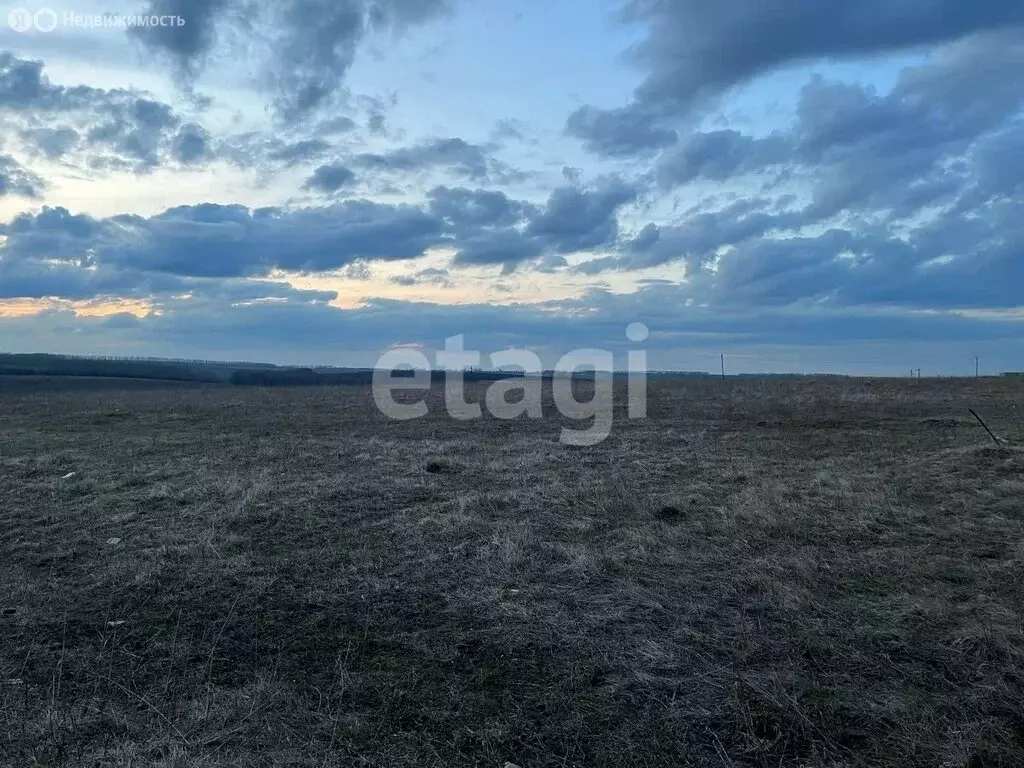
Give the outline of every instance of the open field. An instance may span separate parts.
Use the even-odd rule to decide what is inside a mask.
[[[45,375],[0,375],[0,395],[65,392],[144,390],[209,387],[218,385],[156,379]]]
[[[0,766],[143,766],[523,766],[1020,766],[1024,759],[1024,391],[1019,381],[964,380],[653,382],[648,420],[617,420],[609,440],[589,449],[558,445],[558,419],[454,422],[435,404],[426,420],[395,423],[376,413],[368,388],[115,391],[0,395]],[[966,410],[974,407],[1008,444],[996,447]]]

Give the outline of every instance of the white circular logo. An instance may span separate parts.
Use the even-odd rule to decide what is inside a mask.
[[[42,32],[49,32],[54,30],[58,24],[58,16],[54,10],[47,8],[41,8],[35,14],[33,18],[34,24],[37,29]]]
[[[14,31],[21,33],[30,31],[33,26],[33,15],[29,10],[22,8],[15,8],[9,11],[7,19],[9,27]]]
[[[649,336],[649,329],[643,322],[633,322],[628,325],[626,331],[626,336],[629,341],[634,342],[641,342],[646,340]]]

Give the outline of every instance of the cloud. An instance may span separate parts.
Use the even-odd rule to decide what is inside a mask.
[[[202,126],[195,123],[189,123],[181,127],[174,138],[171,151],[174,158],[184,165],[199,163],[209,158],[211,154],[210,135]]]
[[[45,184],[42,178],[21,166],[14,158],[8,155],[0,155],[0,197],[11,195],[29,198],[41,198]]]
[[[345,278],[350,280],[365,281],[370,280],[372,276],[372,271],[367,263],[360,261],[355,261],[346,266],[342,271]]]
[[[391,282],[404,287],[408,287],[427,284],[439,286],[445,288],[450,288],[454,285],[448,270],[436,268],[428,268],[409,275],[405,275],[395,276],[391,278]]]
[[[684,144],[662,155],[657,166],[658,181],[664,187],[669,188],[699,179],[717,181],[723,181],[748,172],[761,170],[770,166],[792,161],[792,151],[787,137],[777,135],[764,138],[754,138],[732,130],[722,130],[713,132],[692,134]]]
[[[331,144],[323,139],[314,138],[290,142],[271,151],[267,155],[269,159],[282,161],[289,165],[312,160],[318,158],[331,149]]]
[[[4,261],[15,262],[24,259],[57,259],[65,261],[182,276],[227,278],[265,275],[276,269],[299,271],[324,271],[338,268],[358,260],[385,260],[414,258],[443,241],[441,222],[415,206],[378,204],[363,200],[351,200],[328,207],[285,210],[276,208],[251,209],[238,205],[203,204],[173,208],[150,218],[123,214],[104,219],[73,215],[63,208],[45,208],[38,214],[21,214],[1,230],[8,238],[2,250]]]
[[[575,271],[590,275],[609,270],[635,270],[683,260],[689,276],[714,268],[700,284],[715,287],[722,300],[732,291],[750,301],[816,300],[907,303],[932,306],[953,305],[1007,306],[1011,296],[1000,289],[983,289],[983,281],[1016,279],[1016,273],[999,254],[1022,244],[1004,210],[1020,197],[1020,132],[1024,93],[1024,43],[1021,38],[998,34],[971,37],[937,49],[926,63],[904,69],[889,92],[814,76],[800,91],[794,128],[759,138],[732,130],[693,133],[659,157],[653,175],[663,190],[708,181],[738,185],[724,188],[735,202],[717,206],[710,195],[669,223],[651,224],[622,242],[617,254],[578,264]],[[755,279],[737,265],[749,262],[787,275],[780,286],[766,273]],[[746,174],[761,174],[761,194],[751,194]],[[961,285],[963,299],[942,299]],[[942,238],[931,235],[937,221],[944,222]],[[787,253],[798,259],[799,269],[786,261]],[[979,268],[977,277],[971,276],[969,264]]]
[[[68,127],[38,127],[34,128],[24,128],[19,133],[23,141],[31,151],[51,160],[59,159],[73,150],[78,146],[81,138],[78,132]]]
[[[357,129],[357,124],[351,117],[345,116],[339,116],[322,121],[317,127],[317,133],[321,135],[332,135],[349,133]],[[371,133],[375,132],[370,126]],[[376,114],[374,117],[379,117],[384,118]]]
[[[445,338],[464,333],[467,348],[489,353],[512,346],[533,348],[549,366],[570,349],[595,347],[615,352],[618,366],[623,368],[628,343],[624,331],[629,322],[644,322],[653,332],[644,344],[652,368],[717,369],[720,351],[727,353],[730,370],[836,370],[902,373],[907,357],[930,370],[956,371],[958,356],[973,374],[973,355],[980,352],[991,365],[1011,369],[1024,350],[1021,319],[970,317],[954,313],[911,313],[894,310],[836,310],[822,307],[710,308],[687,302],[688,294],[682,286],[652,284],[631,295],[594,290],[579,298],[544,302],[537,305],[456,305],[375,299],[356,309],[344,309],[301,297],[267,301],[249,300],[168,299],[159,312],[131,322],[124,316],[97,318],[77,316],[67,311],[52,311],[30,318],[0,317],[0,343],[5,349],[122,355],[126,348],[164,356],[372,365],[381,352],[397,342],[419,345],[427,350],[441,348]]]
[[[122,162],[134,169],[203,163],[219,156],[263,170],[301,166],[306,189],[329,194],[350,190],[356,180],[393,175],[412,182],[448,178],[447,185],[431,186],[419,201],[398,206],[351,198],[312,208],[201,204],[175,207],[154,216],[84,217],[56,207],[17,217],[3,228],[2,265],[6,295],[85,297],[98,295],[169,296],[187,283],[264,283],[277,272],[332,272],[364,280],[373,261],[415,259],[435,249],[454,254],[450,268],[498,266],[503,274],[565,270],[566,285],[584,285],[581,275],[661,269],[679,285],[644,282],[643,295],[728,313],[780,313],[814,308],[837,313],[1008,310],[1018,306],[1022,277],[1022,110],[1024,103],[1024,38],[1001,31],[977,31],[950,37],[900,72],[886,89],[815,75],[799,90],[792,124],[771,134],[734,128],[683,130],[683,100],[649,100],[641,87],[636,104],[605,112],[584,107],[570,123],[595,150],[617,157],[643,154],[633,180],[612,176],[593,178],[595,167],[568,170],[561,185],[523,201],[486,186],[504,183],[517,173],[496,159],[497,145],[444,138],[353,155],[361,137],[327,138],[318,119],[268,135],[217,137],[155,98],[128,90],[53,85],[37,63],[8,56],[0,61],[0,110],[19,121],[15,135],[48,159],[89,153],[95,163]],[[9,157],[0,170],[0,189],[39,193],[43,180],[25,169],[21,156]],[[403,285],[448,285],[454,278],[414,268],[394,281]],[[365,34],[375,23],[368,5],[356,4]],[[567,259],[577,253],[594,257],[567,270]],[[356,121],[343,116],[338,132],[352,131]],[[364,125],[369,106],[353,111]]]
[[[659,126],[653,117],[637,109],[625,108],[602,110],[589,106],[584,106],[571,113],[566,126],[567,133],[582,140],[587,149],[598,154],[610,157],[624,157],[638,155],[659,150],[672,145],[678,141],[678,133],[673,129]]]
[[[717,225],[709,218],[702,229],[690,225],[671,228],[648,227],[630,241],[627,255],[580,265],[580,271],[589,274],[613,268],[639,268],[670,258],[686,260],[685,292],[696,301],[723,309],[765,309],[783,306],[813,306],[844,310],[860,307],[938,311],[981,309],[1012,309],[1020,305],[1019,287],[1024,279],[1024,265],[1019,256],[1024,250],[1024,201],[996,200],[974,211],[969,222],[940,217],[900,235],[885,228],[831,227],[817,234],[789,235],[780,234],[793,228],[790,217],[800,218],[800,210],[771,216],[757,211],[738,216],[722,211]]]
[[[637,198],[638,188],[614,176],[601,179],[589,188],[574,185],[554,189],[544,207],[512,200],[500,192],[460,188],[436,187],[428,193],[430,211],[441,219],[452,234],[452,244],[457,250],[453,265],[460,266],[501,264],[506,275],[526,262],[535,262],[536,267],[545,270],[565,265],[559,255],[615,246],[618,235],[618,210]]]
[[[57,298],[71,300],[108,299],[142,299],[158,305],[178,297],[228,303],[266,298],[308,301],[329,301],[337,297],[334,292],[300,290],[276,281],[223,277],[197,277],[144,269],[134,263],[104,258],[104,254],[94,252],[92,245],[99,241],[100,225],[86,217],[75,217],[60,209],[49,208],[31,223],[22,217],[6,227],[7,244],[0,248],[0,298]]]
[[[241,168],[271,172],[315,161],[334,151],[334,145],[320,135],[304,135],[308,127],[296,132],[221,134],[215,136],[201,123],[184,119],[172,106],[143,93],[124,89],[102,89],[85,85],[67,86],[53,84],[44,71],[43,62],[19,58],[9,53],[0,53],[0,115],[17,127],[24,153],[91,170],[125,170],[145,174],[159,167],[196,166],[222,160]],[[341,115],[314,126],[314,131],[325,136],[351,130],[356,126],[352,119]],[[172,28],[150,27],[149,31]]]
[[[77,264],[79,268],[107,267],[189,277],[228,278],[265,276],[276,270],[315,272],[335,270],[360,261],[413,259],[435,247],[455,250],[454,265],[501,265],[506,273],[529,261],[544,271],[565,266],[559,255],[615,245],[618,234],[617,211],[636,197],[636,188],[616,177],[607,177],[590,187],[564,187],[555,190],[544,207],[510,199],[502,192],[443,187],[432,188],[425,205],[390,205],[352,198],[326,207],[258,208],[208,203],[171,208],[155,216],[120,215],[104,218],[76,215],[61,207],[44,207],[40,213],[22,213],[0,229],[6,239],[2,252],[5,261],[46,260]],[[343,166],[321,166],[306,184],[308,188],[332,193],[352,182],[351,172]]]
[[[217,39],[217,26],[230,5],[229,0],[151,0],[144,13],[149,16],[172,16],[180,18],[185,22],[181,25],[175,24],[152,26],[130,27],[127,33],[152,50],[169,56],[186,76],[193,77],[202,65]]]
[[[340,3],[329,0],[286,0],[276,9],[279,55],[271,71],[277,74],[275,105],[280,115],[287,121],[294,121],[327,101],[339,91],[352,64],[359,44],[369,32],[398,33],[436,18],[449,10],[448,0],[356,0]],[[310,27],[310,19],[316,20],[314,29]]]
[[[520,263],[540,258],[544,251],[543,243],[537,238],[531,237],[516,230],[501,229],[469,235],[460,240],[459,249],[453,261],[454,266],[502,265],[506,274],[515,270]]]
[[[581,263],[575,268],[578,273],[591,275],[610,270],[635,270],[652,268],[678,261],[685,261],[688,271],[701,268],[714,262],[721,248],[779,232],[786,232],[801,226],[806,218],[801,210],[775,212],[765,211],[770,202],[762,198],[737,201],[719,210],[689,215],[679,224],[661,225],[649,223],[635,234],[622,240],[618,255],[601,258]]]
[[[928,64],[903,70],[895,87],[883,96],[866,87],[832,82],[816,77],[802,90],[798,110],[796,161],[813,170],[818,177],[814,192],[816,214],[823,217],[851,207],[894,210],[903,217],[913,215],[921,208],[946,203],[975,182],[968,168],[958,168],[956,161],[991,133],[1003,131],[1024,104],[1024,37],[975,37],[940,50]]]
[[[545,209],[532,217],[527,228],[527,234],[541,239],[559,253],[565,254],[611,246],[615,243],[618,233],[617,211],[623,206],[636,200],[638,189],[615,176],[600,181],[595,188],[589,190],[576,187],[563,187],[552,191]]]
[[[529,130],[529,124],[522,120],[514,118],[503,118],[496,121],[491,133],[492,137],[498,141],[512,140],[519,141],[526,141],[526,135]]]
[[[469,143],[460,138],[433,139],[407,148],[401,147],[385,153],[366,153],[357,155],[350,160],[353,166],[369,171],[412,173],[439,168],[444,169],[457,176],[479,182],[490,180],[504,182],[516,176],[515,172],[503,163],[490,156],[491,148]]]
[[[304,189],[329,193],[333,193],[344,187],[353,184],[357,176],[350,169],[340,164],[335,163],[318,167],[304,185]]]
[[[21,123],[19,136],[29,144],[29,151],[51,158],[64,158],[73,151],[88,152],[85,158],[92,168],[124,168],[139,173],[148,172],[170,159],[185,163],[193,163],[208,156],[209,135],[196,123],[184,124],[171,106],[140,93],[123,89],[104,89],[81,85],[71,87],[53,84],[44,73],[42,62],[18,58],[9,52],[0,52],[0,115]],[[63,124],[56,128],[44,123],[59,119]]]
[[[603,154],[616,155],[649,151],[661,141],[668,145],[667,128],[693,112],[698,106],[732,87],[787,66],[809,61],[855,59],[951,43],[1001,30],[1019,36],[1024,26],[1024,5],[1011,0],[966,4],[959,0],[866,0],[857,3],[778,0],[757,3],[735,0],[710,3],[699,0],[628,0],[624,6],[623,19],[646,29],[646,35],[632,52],[632,58],[648,72],[628,106],[607,110],[586,106],[570,116],[568,130],[584,139],[590,149]]]
[[[532,205],[511,199],[504,192],[485,190],[472,190],[462,187],[452,188],[439,185],[428,192],[429,209],[433,215],[445,220],[454,230],[461,232],[474,231],[486,227],[511,227],[536,211]]]
[[[344,96],[344,82],[362,43],[369,34],[398,34],[444,15],[450,8],[448,0],[344,0],[283,0],[273,3],[252,3],[240,0],[150,0],[149,14],[181,16],[187,22],[181,26],[152,27],[131,31],[132,36],[153,51],[169,57],[188,84],[196,78],[214,55],[229,55],[233,58],[259,56],[254,67],[261,73],[258,85],[268,94],[276,114],[286,123],[297,124],[314,111]]]
[[[1024,192],[1024,120],[1014,120],[1009,123],[1004,130],[986,137],[974,146],[969,162],[973,168],[976,187],[971,197],[978,200],[1007,199],[1015,199]]]

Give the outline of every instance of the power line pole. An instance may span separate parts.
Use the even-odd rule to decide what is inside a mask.
[[[722,353],[721,356],[721,370],[722,380],[724,381],[726,378],[724,358],[724,353]]]
[[[976,378],[980,377],[980,359],[977,355],[975,359],[976,363]]]

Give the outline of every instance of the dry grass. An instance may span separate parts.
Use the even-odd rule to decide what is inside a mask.
[[[23,766],[503,766],[506,760],[522,766],[1014,766],[1024,764],[1024,477],[1019,384],[986,380],[930,382],[701,382],[653,384],[650,420],[617,423],[606,443],[586,449],[558,445],[558,420],[454,422],[435,407],[429,419],[398,424],[378,416],[366,389],[283,391],[225,389],[8,395],[0,403],[0,764]],[[974,406],[1009,444],[995,447],[966,411]]]

